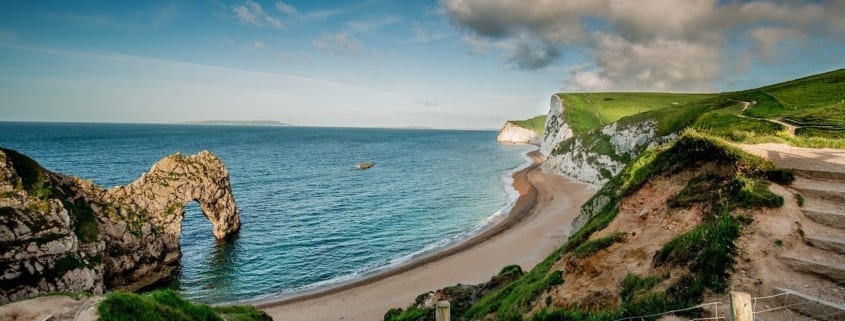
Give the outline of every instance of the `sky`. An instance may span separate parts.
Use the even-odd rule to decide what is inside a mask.
[[[212,0],[158,1],[4,1],[0,1],[0,121],[149,122],[164,123],[203,120],[272,120],[307,126],[475,128],[496,129],[507,119],[523,119],[548,112],[550,95],[556,92],[625,91],[667,91],[706,92],[740,90],[842,68],[845,64],[845,0],[823,1],[615,0],[395,0],[310,1]]]

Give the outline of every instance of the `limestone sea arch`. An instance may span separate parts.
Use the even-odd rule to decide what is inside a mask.
[[[196,201],[212,225],[212,232],[218,240],[225,240],[240,229],[240,221],[227,170],[219,158],[207,150],[188,156],[176,153],[159,161],[132,183],[106,190],[87,180],[48,171],[28,157],[15,151],[0,148],[0,246],[3,250],[0,258],[0,297],[8,301],[54,291],[84,291],[99,293],[112,288],[136,290],[171,277],[176,271],[181,253],[179,242],[185,205]]]

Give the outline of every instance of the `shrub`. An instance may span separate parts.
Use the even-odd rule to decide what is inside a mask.
[[[573,252],[574,256],[583,258],[588,257],[597,252],[608,247],[617,242],[624,241],[628,233],[622,232],[615,232],[610,235],[592,240],[586,242],[577,247]]]
[[[139,294],[119,292],[110,293],[99,305],[97,309],[101,321],[222,321],[221,315],[225,315],[225,320],[238,321],[266,321],[272,319],[264,313],[250,306],[232,306],[213,308],[204,304],[194,304],[184,299],[176,293],[170,290],[159,290],[144,294]]]

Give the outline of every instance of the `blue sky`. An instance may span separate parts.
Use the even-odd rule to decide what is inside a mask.
[[[300,125],[401,127],[426,126],[441,128],[496,128],[506,119],[524,118],[547,112],[549,95],[559,91],[722,91],[751,87],[842,67],[845,60],[845,23],[841,22],[845,7],[843,1],[778,2],[680,1],[656,0],[559,1],[485,0],[396,1],[378,0],[352,1],[10,1],[0,2],[0,120],[35,121],[169,122],[216,119],[249,120],[276,120]]]

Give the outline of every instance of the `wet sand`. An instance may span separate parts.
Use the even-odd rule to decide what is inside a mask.
[[[382,272],[348,284],[295,297],[255,304],[278,321],[381,320],[389,308],[406,307],[420,294],[459,283],[470,284],[485,282],[507,265],[518,264],[525,270],[529,270],[565,242],[569,225],[578,214],[581,206],[594,192],[588,185],[574,182],[560,176],[542,173],[538,167],[542,158],[536,151],[528,154],[533,160],[533,165],[514,174],[514,187],[520,195],[509,216],[497,225],[461,244],[426,257],[415,260],[397,268]]]

